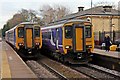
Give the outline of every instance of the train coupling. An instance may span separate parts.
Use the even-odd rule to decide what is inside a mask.
[[[78,53],[77,56],[78,59],[81,59],[83,57],[82,53]]]
[[[93,57],[93,54],[91,54],[90,57]]]
[[[32,50],[30,49],[28,49],[28,53],[31,54],[32,52]]]

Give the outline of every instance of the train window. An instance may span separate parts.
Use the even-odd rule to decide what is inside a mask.
[[[36,29],[34,30],[35,36],[36,37],[40,37],[40,29]]]
[[[24,36],[24,28],[18,28],[18,36],[19,38],[23,38]]]
[[[70,26],[66,26],[65,29],[65,38],[69,39],[72,38],[72,27]]]
[[[91,37],[91,26],[86,26],[86,30],[85,33],[86,31],[86,36],[87,38]]]
[[[48,39],[51,39],[51,32],[47,32],[47,35]]]

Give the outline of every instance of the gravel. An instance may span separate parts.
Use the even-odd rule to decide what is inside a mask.
[[[81,79],[85,78],[83,79],[89,79],[89,77],[83,74],[78,72],[75,70],[71,69],[71,68],[64,65],[63,64],[56,61],[54,61],[44,56],[41,56],[42,60],[41,58],[38,62],[39,63],[40,62],[41,64],[41,62],[45,64],[46,64],[51,67],[57,71],[61,74],[65,76],[65,77],[69,79],[78,78],[83,78]],[[44,58],[42,58],[42,57],[43,57]]]
[[[97,65],[89,64],[88,65],[88,66],[98,69],[107,73],[109,73],[116,76],[120,77],[120,72],[113,70],[108,69]]]
[[[111,79],[114,78],[110,76],[99,72],[95,70],[90,69],[85,67],[76,67],[75,69],[88,75],[97,79]]]
[[[39,78],[58,78],[50,72],[41,65],[35,61],[31,60],[33,61],[28,61],[26,62],[28,66],[29,66],[38,77]]]

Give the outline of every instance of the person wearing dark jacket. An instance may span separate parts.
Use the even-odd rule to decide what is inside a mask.
[[[105,39],[105,47],[106,51],[109,51],[110,49],[111,44],[110,41],[111,41],[109,36],[106,36]]]

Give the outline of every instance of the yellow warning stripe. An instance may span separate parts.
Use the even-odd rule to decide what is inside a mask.
[[[10,68],[8,61],[8,59],[6,53],[5,48],[2,47],[2,71],[1,69],[2,73],[2,79],[6,78],[11,79],[11,75]],[[3,45],[2,44],[2,46],[3,46]]]

